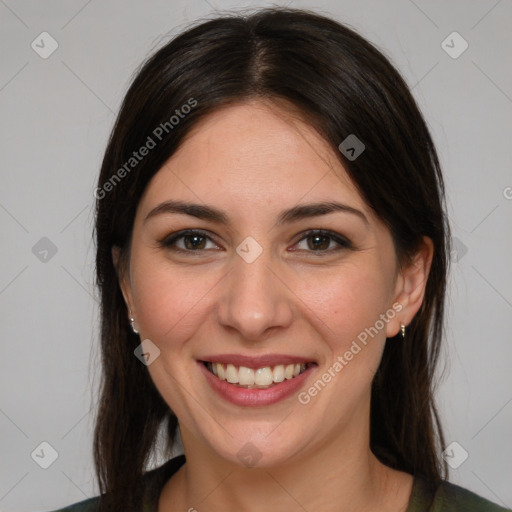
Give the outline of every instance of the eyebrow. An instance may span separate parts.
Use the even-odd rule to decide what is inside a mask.
[[[288,224],[307,218],[320,216],[336,212],[342,212],[355,215],[362,219],[366,224],[370,223],[362,211],[347,205],[336,202],[319,202],[303,205],[299,205],[281,212],[277,221],[277,225]],[[220,224],[229,224],[228,216],[222,211],[213,207],[194,203],[190,203],[181,201],[170,200],[162,203],[157,206],[150,211],[144,220],[144,223],[155,216],[163,214],[182,214],[192,216],[204,220]]]

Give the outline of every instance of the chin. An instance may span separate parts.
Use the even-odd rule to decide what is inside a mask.
[[[224,424],[226,431],[221,427],[202,433],[206,442],[217,456],[241,467],[262,468],[276,467],[288,463],[307,445],[304,432],[292,432],[286,429],[286,419],[280,429],[278,423],[260,422],[254,422],[235,425]]]

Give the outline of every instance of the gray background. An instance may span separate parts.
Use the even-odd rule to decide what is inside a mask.
[[[270,5],[264,2],[232,2],[220,0],[168,1],[28,1],[0,0],[0,154],[1,166],[0,213],[1,230],[0,311],[2,335],[0,427],[1,453],[0,509],[6,511],[45,510],[78,501],[96,493],[91,460],[92,413],[98,380],[97,313],[93,283],[94,246],[91,240],[94,183],[112,123],[133,72],[146,55],[191,21],[220,9]],[[291,6],[317,9],[347,23],[381,47],[403,73],[424,112],[438,146],[446,176],[450,215],[456,242],[451,275],[447,346],[443,356],[449,363],[438,393],[448,442],[458,442],[447,453],[454,466],[450,479],[498,503],[512,507],[512,447],[510,428],[512,421],[512,273],[510,269],[512,250],[512,177],[511,173],[512,69],[510,65],[512,5],[511,0],[453,1],[386,1],[288,2]],[[58,49],[45,60],[31,48],[34,39],[40,52],[52,48],[44,30],[58,42]],[[455,36],[443,41],[455,30],[470,44],[467,50],[455,59],[444,50],[459,53],[464,43]],[[59,455],[47,470],[38,465],[51,462],[51,448],[38,446],[45,440]]]

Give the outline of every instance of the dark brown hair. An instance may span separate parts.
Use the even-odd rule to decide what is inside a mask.
[[[147,60],[137,74],[124,99],[105,153],[98,184],[96,209],[97,281],[101,295],[101,345],[103,369],[101,395],[94,440],[95,464],[101,492],[110,494],[102,500],[103,510],[124,510],[141,502],[141,480],[159,432],[164,432],[168,442],[166,456],[176,434],[177,420],[153,384],[146,367],[133,355],[141,339],[132,333],[110,250],[118,246],[125,261],[129,256],[132,230],[137,204],[150,179],[173,154],[198,121],[226,104],[259,98],[293,106],[332,147],[365,200],[391,231],[399,261],[405,262],[418,248],[424,235],[432,239],[435,249],[422,307],[408,327],[406,343],[398,340],[386,344],[381,364],[372,384],[370,447],[383,463],[435,483],[447,473],[439,455],[444,442],[433,396],[433,378],[442,338],[449,237],[445,212],[443,180],[434,145],[425,122],[404,80],[381,52],[354,31],[333,20],[308,11],[272,7],[248,15],[230,14],[198,24],[173,39]],[[365,152],[351,162],[337,147],[351,133],[365,144]],[[159,126],[167,126],[154,148],[134,166],[126,167],[134,152],[144,145]],[[168,121],[183,104],[196,105],[175,124]]]

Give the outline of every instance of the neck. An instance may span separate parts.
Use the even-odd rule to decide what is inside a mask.
[[[180,429],[187,459],[186,463],[164,488],[160,499],[159,512],[169,512],[173,510],[208,510],[213,512],[234,510],[255,511],[281,512],[285,510],[315,510],[345,512],[363,512],[373,510],[406,510],[412,486],[412,477],[389,468],[378,461],[369,448],[369,428],[356,430],[348,428],[335,439],[326,439],[322,445],[312,446],[301,454],[279,465],[266,468],[246,468],[221,458],[213,451],[202,444],[185,429]]]

